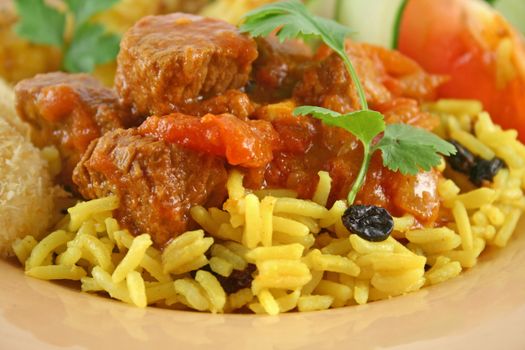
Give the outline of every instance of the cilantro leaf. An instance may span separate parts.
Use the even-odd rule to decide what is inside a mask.
[[[350,29],[333,20],[317,16],[309,12],[306,6],[298,0],[291,0],[271,3],[249,12],[244,16],[244,22],[240,27],[240,31],[248,33],[253,37],[270,35],[274,30],[282,43],[285,39],[296,38],[310,39],[312,37],[318,37],[338,54],[343,61],[355,86],[363,109],[368,109],[365,93],[354,68],[345,51],[345,39],[353,33]]]
[[[358,138],[366,147],[371,144],[375,137],[380,133],[385,130],[385,124],[383,115],[379,112],[368,110],[362,110],[346,114],[342,116],[338,126],[342,127],[350,132]]]
[[[114,34],[106,32],[103,26],[97,24],[85,23],[77,30],[69,47],[64,58],[64,68],[71,72],[91,72],[97,64],[102,64],[112,61],[118,53],[119,49],[120,37]]]
[[[306,115],[311,115],[318,118],[319,119],[331,117],[335,118],[341,116],[341,114],[335,111],[321,107],[313,106],[302,106],[295,108],[293,112],[293,115],[297,116],[301,115],[305,116]]]
[[[382,114],[368,109],[365,92],[357,74],[345,50],[345,38],[351,34],[350,30],[331,20],[319,17],[309,13],[306,7],[298,0],[291,0],[268,4],[250,12],[244,17],[245,21],[240,30],[254,36],[266,36],[275,32],[278,38],[282,41],[289,38],[303,38],[318,37],[338,54],[344,63],[357,91],[362,108],[362,110],[342,115],[334,111],[324,108],[312,106],[304,106],[294,109],[294,115],[308,115],[321,120],[324,124],[343,128],[358,138],[363,143],[363,160],[359,171],[347,198],[348,204],[352,205],[363,184],[373,153],[378,150],[382,150],[383,164],[393,171],[399,171],[404,174],[415,174],[421,169],[427,170],[441,162],[438,152],[447,155],[455,153],[455,147],[427,131],[402,124],[386,125]],[[384,131],[384,136],[374,147],[374,139]]]
[[[376,136],[385,130],[385,126],[384,117],[378,112],[370,110],[361,110],[342,115],[334,111],[319,107],[311,106],[303,106],[295,109],[294,112],[295,115],[304,115],[308,114],[323,121],[327,125],[339,127],[344,129],[358,138],[367,149]]]
[[[45,3],[45,0],[15,0],[19,17],[19,21],[15,27],[16,33],[33,43],[53,45],[63,48],[64,52],[62,65],[65,70],[72,72],[92,72],[95,65],[110,62],[117,56],[119,49],[120,37],[105,31],[104,27],[98,24],[93,24],[88,22],[92,16],[113,6],[118,0],[63,0],[68,5],[67,12],[61,12]],[[75,28],[72,39],[66,43],[64,37],[66,22],[66,15],[70,15],[74,18]]]
[[[61,47],[64,42],[64,33],[66,18],[65,14],[52,7],[47,5],[43,0],[15,0],[16,8],[20,18],[15,27],[15,31],[17,34],[33,43],[51,45]]]
[[[401,141],[395,141],[389,140],[389,142],[382,144],[381,148],[383,161],[384,166],[395,172],[398,171],[405,175],[415,175],[422,169],[427,171],[440,163],[441,159],[432,147],[424,145],[415,145],[412,143],[400,140]]]
[[[312,106],[302,106],[294,110],[294,115],[310,115],[318,119],[322,120],[324,124],[342,128],[352,134],[360,140],[363,145],[363,162],[356,178],[347,198],[349,204],[351,205],[354,201],[363,184],[370,163],[371,157],[375,149],[371,148],[372,142],[379,134],[385,130],[385,124],[383,115],[379,112],[368,110],[362,110],[349,113],[343,115],[337,112],[324,108]]]
[[[292,1],[279,2],[266,5],[247,13],[244,17],[245,21],[240,28],[240,32],[247,32],[254,36],[267,36],[277,28],[277,36],[282,42],[284,39],[317,36],[321,36],[324,42],[335,50],[340,50],[344,51],[344,39],[352,33],[350,29],[336,22],[309,13],[307,8],[298,0],[290,0]]]
[[[108,9],[118,2],[120,0],[64,0],[67,4],[69,9],[73,14],[75,18],[75,27],[77,28],[86,22],[94,15]]]
[[[374,148],[374,150],[379,149],[382,151],[383,164],[391,170],[407,174],[415,175],[422,169],[427,171],[441,162],[441,159],[438,153],[445,155],[455,154],[456,150],[454,146],[435,135],[423,129],[404,124],[392,124],[387,126],[383,137]]]

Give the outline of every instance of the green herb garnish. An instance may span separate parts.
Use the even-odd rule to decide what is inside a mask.
[[[368,108],[365,94],[353,66],[345,52],[345,38],[353,32],[350,29],[332,20],[313,15],[308,10],[299,0],[286,1],[274,3],[263,6],[246,14],[244,23],[240,26],[240,31],[249,33],[252,37],[263,36],[267,36],[278,28],[277,35],[281,42],[287,39],[300,38],[309,39],[313,37],[319,38],[340,56],[349,72],[353,82],[357,87],[359,97],[363,110]]]
[[[344,63],[357,91],[362,109],[344,115],[328,109],[314,106],[302,106],[294,109],[294,115],[310,115],[321,120],[328,125],[342,128],[354,135],[363,144],[364,156],[360,170],[348,195],[348,204],[352,205],[364,182],[371,158],[375,151],[381,150],[384,166],[394,171],[398,171],[404,174],[416,174],[420,169],[429,170],[440,163],[441,159],[438,154],[448,155],[456,153],[455,147],[433,134],[422,129],[403,124],[397,124],[385,125],[383,114],[368,109],[365,93],[354,68],[345,51],[345,39],[351,34],[350,30],[334,21],[311,14],[299,0],[292,0],[267,5],[248,13],[240,28],[241,32],[246,32],[255,37],[268,35],[275,31],[282,43],[285,39],[318,37],[338,55]],[[375,143],[377,138],[381,139]]]
[[[408,0],[403,0],[397,11],[397,12],[394,24],[394,32],[392,36],[392,41],[390,45],[390,47],[394,49],[398,49],[399,43],[400,34],[401,26],[402,21],[405,10],[408,4]]]
[[[66,71],[75,72],[92,72],[96,65],[106,63],[115,59],[119,50],[120,37],[112,33],[108,33],[102,25],[88,22],[93,16],[113,6],[119,0],[65,0],[67,11],[61,11],[49,5],[43,0],[15,0],[19,19],[15,29],[17,34],[33,43],[56,46],[62,49],[64,53],[62,65]],[[66,41],[66,18],[68,14],[73,18],[74,27],[71,40]]]

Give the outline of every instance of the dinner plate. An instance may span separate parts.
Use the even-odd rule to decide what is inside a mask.
[[[482,254],[479,264],[453,280],[407,295],[369,304],[319,312],[285,314],[277,316],[241,315],[217,315],[150,308],[140,309],[99,296],[81,293],[71,286],[33,279],[25,276],[20,266],[13,261],[0,261],[0,349],[121,349],[125,350],[138,349],[317,349],[482,349],[525,350],[525,222],[523,219],[506,249],[490,249]]]

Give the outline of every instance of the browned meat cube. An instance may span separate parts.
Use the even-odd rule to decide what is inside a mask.
[[[227,113],[236,116],[237,118],[245,120],[255,111],[255,105],[250,99],[248,95],[238,90],[229,90],[222,94],[218,95],[205,100],[183,105],[178,108],[178,112],[201,117],[210,113],[216,115]]]
[[[69,74],[57,72],[58,73],[41,74],[18,83],[15,89],[16,97],[16,105],[19,116],[33,126],[33,142],[40,147],[51,145],[58,147],[62,160],[62,170],[59,180],[67,186],[72,186],[71,176],[74,168],[87,148],[90,142],[109,130],[128,126],[133,123],[129,114],[121,106],[115,92],[103,86],[94,78],[85,74]]]
[[[396,98],[403,97],[413,99],[417,101],[430,101],[435,99],[437,87],[444,81],[445,77],[427,74],[417,63],[397,52],[369,44],[346,41],[346,52],[355,69],[363,87],[367,101],[372,109],[382,109]],[[296,85],[293,94],[294,99],[300,104],[321,106],[341,113],[345,113],[361,108],[357,90],[352,81],[342,60],[326,46],[322,46],[316,54],[317,64],[305,69],[301,82]]]
[[[116,87],[124,103],[132,108],[134,114],[140,116],[163,115],[178,111],[175,107],[219,94],[229,89],[241,88],[247,83],[252,63],[257,56],[256,44],[252,39],[239,33],[236,27],[223,21],[187,14],[175,13],[170,15],[145,17],[136,23],[124,36],[121,42],[121,48],[118,58],[118,67],[115,81]]]
[[[120,198],[120,206],[116,213],[116,217],[122,225],[130,230],[133,234],[150,233],[155,243],[161,246],[174,237],[188,229],[190,220],[189,213],[190,208],[195,205],[216,206],[221,204],[226,194],[225,186],[227,175],[224,162],[221,158],[190,150],[174,144],[169,144],[152,137],[142,135],[134,129],[111,131],[93,142],[74,171],[74,180],[83,196],[88,199],[98,198],[112,194]]]
[[[317,55],[320,59],[317,65],[313,65],[305,70],[302,81],[297,85],[294,91],[294,97],[300,104],[315,105],[331,109],[342,113],[346,113],[360,108],[359,100],[356,88],[352,82],[343,62],[336,53],[326,50],[326,54],[323,47]],[[392,98],[390,91],[383,85],[384,71],[380,63],[368,54],[364,47],[359,44],[347,42],[346,50],[357,72],[364,89],[366,97],[369,103],[382,103],[388,101]]]
[[[270,36],[269,37],[256,39],[259,53],[259,56],[253,65],[252,77],[254,88],[250,95],[258,102],[276,102],[291,97],[293,89],[302,76],[308,62],[312,62],[312,53],[310,48],[302,42],[297,40],[286,40],[282,44],[276,36]]]

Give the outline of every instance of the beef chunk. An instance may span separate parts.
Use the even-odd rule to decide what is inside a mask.
[[[134,235],[149,232],[157,245],[162,245],[189,228],[190,219],[189,212],[190,208],[195,205],[216,206],[221,204],[225,196],[225,185],[227,178],[224,161],[217,157],[190,150],[174,144],[169,144],[149,136],[143,136],[133,129],[111,131],[92,143],[75,170],[73,178],[83,196],[88,199],[98,198],[112,194],[120,198],[120,206],[116,213],[116,217],[121,225],[129,229]]]
[[[212,114],[217,115],[226,113],[231,114],[240,119],[246,120],[255,111],[255,107],[248,95],[238,90],[229,90],[222,94],[218,95],[205,100],[183,105],[177,108],[178,112],[201,117],[207,114]]]
[[[227,162],[231,165],[237,165],[248,168],[259,167],[268,164],[273,157],[277,135],[269,122],[262,120],[250,120],[244,121],[230,114],[215,115],[208,114],[200,118],[179,113],[175,113],[162,117],[150,116],[138,129],[142,134],[152,136],[170,143],[179,144],[189,149],[226,158]]]
[[[332,180],[328,208],[337,200],[346,198],[357,176],[363,160],[363,149],[358,140],[352,135],[343,129],[326,125],[314,118],[293,115],[295,103],[289,101],[263,106],[257,109],[253,116],[271,123],[278,136],[277,146],[274,150],[271,162],[261,167],[245,169],[244,185],[255,190],[263,188],[285,188],[295,190],[300,198],[312,198],[319,180],[318,171],[328,171]],[[436,220],[440,205],[440,200],[437,190],[438,177],[435,171],[421,172],[414,176],[407,176],[392,172],[383,166],[380,153],[375,153],[371,160],[364,184],[356,199],[356,204],[362,204],[380,206],[386,209],[393,215],[400,216],[409,213],[422,223],[430,224]],[[420,113],[419,117],[414,114],[409,122],[419,125],[427,124],[427,113]]]
[[[71,176],[74,168],[87,148],[90,142],[109,130],[128,126],[134,122],[120,104],[114,91],[101,85],[95,78],[85,74],[69,74],[57,72],[38,75],[31,79],[21,81],[15,88],[17,110],[20,117],[31,124],[34,130],[33,141],[39,147],[53,145],[57,147],[62,159],[62,170],[59,179],[65,185],[72,186]]]
[[[219,94],[229,89],[241,88],[247,83],[252,63],[257,56],[256,43],[250,38],[240,34],[236,27],[223,21],[187,14],[175,13],[170,15],[145,17],[135,24],[124,36],[118,58],[118,66],[115,83],[123,102],[131,108],[136,115],[163,115],[177,111],[177,106],[193,102]]]
[[[301,41],[295,40],[287,40],[282,44],[275,35],[270,37],[256,39],[259,55],[253,66],[252,78],[253,90],[250,94],[257,102],[276,102],[283,99],[291,97],[293,89],[302,76],[307,63],[312,60],[312,56],[311,49]]]
[[[397,98],[403,97],[419,101],[433,100],[436,94],[437,87],[444,81],[443,77],[428,74],[416,63],[398,52],[366,44],[360,44],[346,41],[346,51],[356,70],[365,92],[366,98],[372,109],[377,109]],[[317,105],[344,113],[360,108],[357,90],[352,81],[343,62],[336,53],[324,46],[318,50],[316,57],[318,62],[305,70],[303,78],[294,91],[294,97],[301,104]]]
[[[327,55],[317,63],[306,69],[302,80],[296,87],[294,91],[294,97],[300,104],[315,105],[320,106],[344,113],[360,108],[357,90],[352,81],[343,62],[336,53],[326,52],[321,51],[320,56]],[[379,63],[372,59],[360,45],[348,43],[346,50],[355,68],[365,91],[366,97],[369,102],[380,103],[391,100],[391,95],[389,91],[382,83],[381,67]]]

